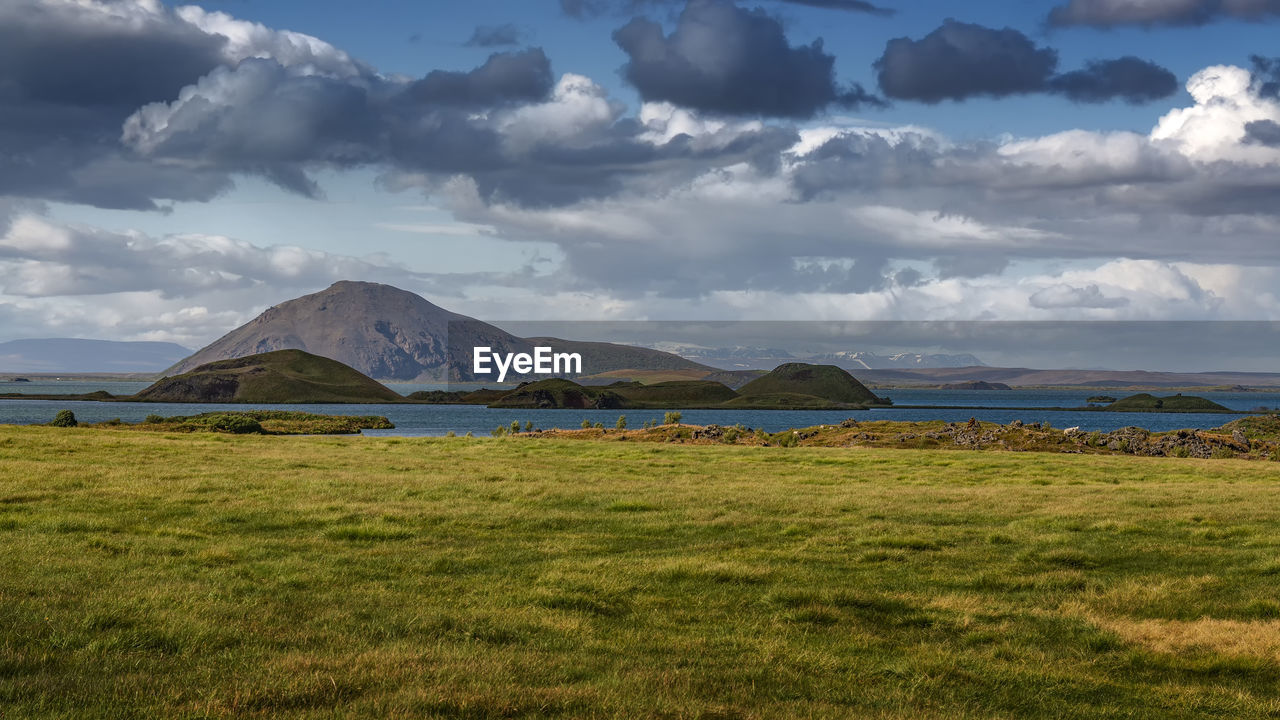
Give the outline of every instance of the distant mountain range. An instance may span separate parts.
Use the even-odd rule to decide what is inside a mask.
[[[477,376],[472,373],[472,348],[486,345],[495,353],[532,353],[537,346],[551,347],[555,352],[578,353],[582,356],[583,375],[621,369],[671,370],[713,369],[690,360],[657,350],[605,343],[583,342],[553,338],[521,338],[488,323],[442,309],[418,295],[387,285],[366,282],[340,281],[323,291],[278,304],[167,370],[170,376],[186,372],[206,363],[292,348],[339,361],[379,381],[496,381],[495,375]],[[512,373],[505,380],[510,381],[530,378]]]
[[[906,352],[884,355],[863,351],[845,351],[830,353],[808,353],[771,347],[747,346],[721,347],[714,348],[672,343],[658,343],[656,348],[729,369],[771,369],[779,364],[798,359],[811,363],[828,363],[850,370],[883,369],[950,368],[986,366],[980,359],[970,354],[927,354]]]
[[[43,339],[21,339],[0,343],[0,373],[153,373],[162,371],[191,354],[191,350],[178,344],[163,342],[133,342],[72,338],[47,338]]]
[[[806,359],[812,361],[829,361],[846,368],[879,369],[938,368],[957,368],[986,366],[981,360],[970,354],[941,354],[899,353],[888,355],[880,355],[872,352],[852,351],[818,355]]]

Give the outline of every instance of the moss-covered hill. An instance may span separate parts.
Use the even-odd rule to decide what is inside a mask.
[[[626,406],[625,400],[608,387],[582,386],[570,380],[557,378],[553,378],[523,385],[492,401],[488,406],[498,408],[519,408],[542,409],[556,408],[577,409],[602,409],[621,408]]]
[[[1229,408],[1201,397],[1178,395],[1158,397],[1145,393],[1141,393],[1118,400],[1104,408],[1108,411],[1125,412],[1232,412]]]
[[[721,383],[710,381],[676,381],[647,384],[636,382],[619,382],[604,386],[582,386],[565,379],[550,379],[523,385],[491,403],[490,407],[513,408],[589,408],[648,409],[669,408],[813,409],[856,408],[883,402],[846,372],[838,367],[792,363],[783,366],[747,385],[737,392]]]
[[[374,403],[401,402],[406,399],[390,389],[342,363],[299,350],[282,350],[239,358],[212,362],[180,375],[163,378],[134,396],[131,400],[153,402],[306,403]]]
[[[812,365],[804,363],[788,363],[779,366],[769,373],[742,386],[738,392],[742,397],[785,394],[811,396],[832,402],[853,405],[882,404],[881,400],[843,368],[831,365]]]

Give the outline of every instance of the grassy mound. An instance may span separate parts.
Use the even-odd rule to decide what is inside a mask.
[[[622,408],[627,406],[625,398],[609,388],[582,386],[570,380],[555,378],[526,384],[498,398],[491,403],[490,407],[507,408],[549,409],[554,408],[589,409],[599,409]]]
[[[791,394],[812,396],[833,402],[855,405],[880,404],[880,399],[844,369],[831,365],[814,365],[803,363],[789,363],[779,366],[769,373],[746,384],[739,389],[739,393],[744,396]]]
[[[719,382],[695,381],[669,381],[649,385],[635,384],[622,387],[607,386],[627,399],[630,407],[638,407],[655,406],[664,407],[721,405],[738,397],[737,393]]]
[[[163,378],[130,399],[137,401],[156,402],[309,403],[379,403],[404,401],[403,396],[340,362],[298,350],[282,350],[240,358],[211,362],[178,376]]]
[[[1280,415],[1273,414],[1243,418],[1226,424],[1217,429],[1218,432],[1233,433],[1237,430],[1243,433],[1245,437],[1251,440],[1262,440],[1275,442],[1280,441]]]
[[[189,416],[162,417],[154,414],[139,424],[102,423],[108,426],[155,432],[218,432],[234,434],[311,435],[355,434],[364,429],[392,429],[396,427],[384,416],[360,416],[330,415],[285,411],[258,410],[243,412],[215,412]]]
[[[1158,397],[1145,393],[1141,393],[1118,400],[1105,408],[1109,411],[1126,412],[1231,412],[1230,409],[1204,398],[1193,396],[1176,395],[1163,397]]]

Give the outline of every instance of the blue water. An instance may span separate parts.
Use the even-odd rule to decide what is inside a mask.
[[[917,410],[898,407],[851,411],[682,410],[683,422],[697,424],[743,425],[772,432],[815,425],[837,423],[844,419],[913,421],[938,420],[963,422],[972,417],[989,422],[1048,422],[1059,428],[1077,426],[1086,431],[1111,431],[1131,424],[1158,431],[1186,428],[1210,429],[1243,416],[1222,414],[1111,413],[1000,409],[1014,407],[1067,407],[1083,405],[1090,392],[1053,390],[977,391],[915,390],[883,390],[878,393],[890,396],[898,405],[984,405],[984,410]],[[626,415],[629,427],[638,428],[647,420],[662,421],[664,410],[508,410],[471,406],[439,405],[267,405],[155,403],[106,403],[0,399],[0,424],[28,424],[49,422],[59,409],[71,409],[81,421],[96,422],[117,418],[135,423],[150,414],[189,415],[221,410],[276,409],[330,414],[383,415],[397,425],[395,430],[365,432],[369,435],[427,436],[447,433],[487,435],[497,426],[532,421],[537,428],[578,428],[584,419],[613,428],[620,414]],[[1233,409],[1246,410],[1261,406],[1280,407],[1280,392],[1260,393],[1195,393]],[[117,395],[135,392],[137,383],[88,383],[70,390],[71,383],[56,383],[59,392],[86,392],[102,388]],[[47,383],[21,383],[21,392],[49,392],[36,387]],[[0,392],[14,386],[5,382]]]

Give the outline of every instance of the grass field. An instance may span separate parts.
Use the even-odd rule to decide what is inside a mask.
[[[1280,716],[1280,465],[1268,462],[957,451],[705,446],[528,439],[439,439],[239,436],[0,426],[0,718],[442,717],[761,718],[1259,718]]]

